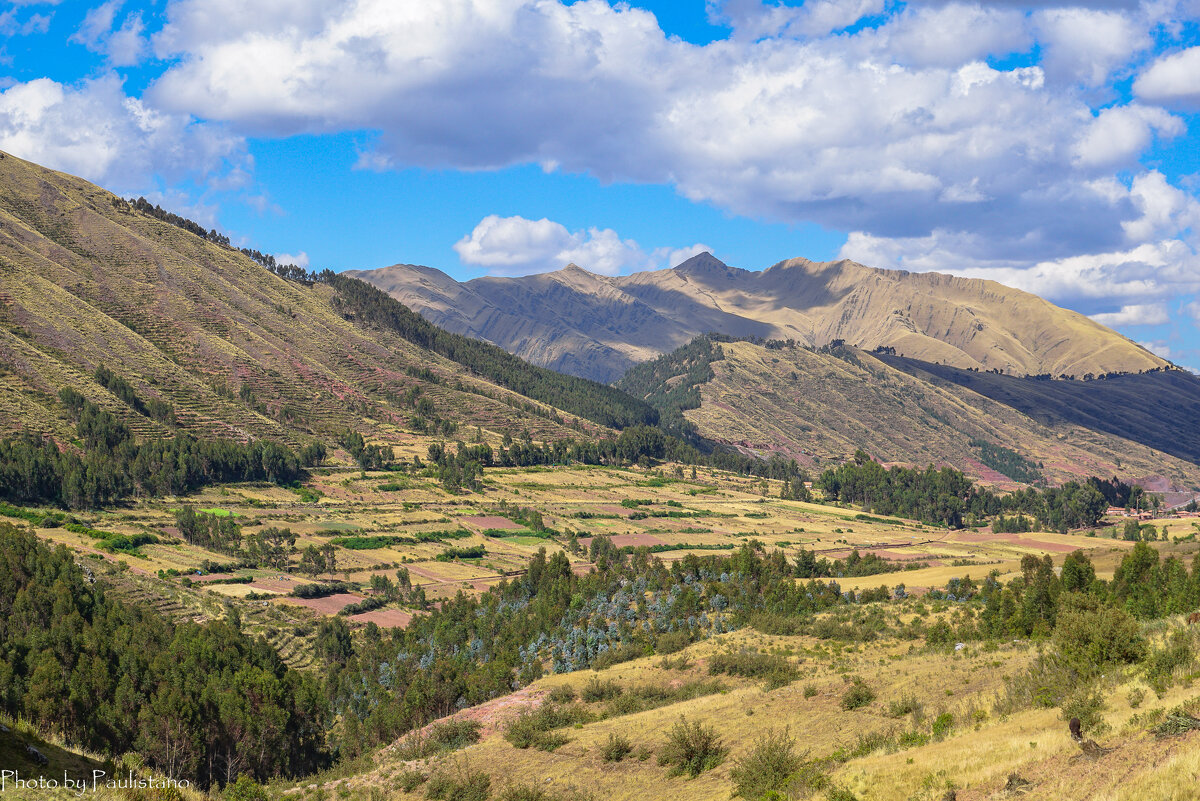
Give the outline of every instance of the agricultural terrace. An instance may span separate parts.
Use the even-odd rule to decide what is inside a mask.
[[[1104,578],[1132,544],[1115,537],[1119,528],[1064,534],[1044,532],[993,533],[990,528],[947,529],[898,518],[864,514],[853,508],[780,499],[780,482],[668,465],[655,469],[576,466],[488,469],[481,493],[451,494],[434,480],[387,471],[318,470],[303,487],[289,489],[263,483],[211,487],[185,499],[148,500],[109,511],[76,514],[76,525],[38,525],[39,536],[75,549],[120,574],[135,600],[144,600],[177,617],[201,619],[222,615],[223,601],[240,598],[249,625],[260,628],[290,657],[320,617],[343,614],[352,625],[404,626],[415,615],[460,592],[476,595],[521,572],[539,548],[564,552],[577,572],[591,570],[591,542],[602,534],[623,550],[646,546],[668,564],[689,554],[727,553],[751,539],[782,550],[793,561],[803,550],[830,564],[822,576],[837,579],[845,589],[862,590],[903,584],[914,595],[967,575],[978,579],[996,570],[1004,580],[1018,574],[1022,555],[1050,553],[1058,560],[1075,549],[1087,549]],[[288,533],[276,566],[245,569],[225,553],[184,538],[178,516],[185,509],[218,528],[233,526],[244,541],[266,531]],[[1177,539],[1191,529],[1185,520],[1150,522],[1178,528]],[[303,556],[309,549],[321,555],[315,560]],[[852,559],[871,560],[853,568]]]

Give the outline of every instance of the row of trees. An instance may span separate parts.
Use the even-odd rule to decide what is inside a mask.
[[[755,613],[808,614],[850,600],[834,582],[795,582],[793,566],[779,550],[768,554],[759,542],[726,556],[686,557],[668,567],[644,549],[626,554],[603,535],[594,538],[589,549],[597,569],[584,576],[574,574],[564,553],[548,556],[542,548],[530,562],[527,573],[476,598],[460,594],[388,637],[369,626],[363,639],[350,639],[341,620],[326,622],[318,641],[334,665],[327,676],[327,691],[340,720],[338,743],[347,755],[358,753],[459,708],[511,692],[513,688],[538,678],[548,661],[556,671],[578,669],[594,663],[631,658],[735,628]]]
[[[855,548],[843,559],[830,560],[817,557],[813,551],[801,549],[795,560],[795,576],[802,579],[819,578],[859,577],[899,571],[907,569],[907,565],[891,562],[873,553],[862,554]]]
[[[1051,556],[1024,555],[1021,565],[1021,575],[1002,585],[993,574],[977,583],[968,578],[953,580],[945,591],[935,591],[930,597],[947,597],[960,602],[974,602],[980,606],[978,614],[964,619],[956,629],[943,622],[928,635],[935,642],[972,639],[1002,639],[1012,637],[1048,637],[1061,623],[1060,616],[1065,608],[1112,609],[1138,620],[1150,620],[1191,611],[1200,606],[1200,554],[1193,559],[1191,569],[1175,555],[1163,560],[1154,548],[1140,541],[1122,559],[1111,581],[1100,580],[1087,554],[1077,551],[1066,556],[1060,571],[1056,571]],[[1136,633],[1136,626],[1125,626]]]
[[[133,495],[154,496],[186,493],[210,484],[243,481],[297,482],[304,474],[299,459],[289,448],[276,442],[260,440],[244,444],[228,440],[200,440],[184,432],[169,439],[156,439],[138,443],[124,423],[72,390],[64,389],[61,394],[65,406],[76,418],[76,431],[83,445],[83,453],[60,449],[54,442],[39,435],[24,434],[0,440],[0,500],[21,503],[53,504],[68,508],[96,508]]]
[[[176,512],[176,523],[181,536],[189,543],[235,557],[244,565],[252,567],[263,567],[281,570],[288,570],[291,556],[296,552],[296,535],[289,528],[265,527],[246,537],[232,516],[197,511],[190,506],[185,506]],[[319,572],[331,572],[332,555],[321,558]],[[301,566],[302,570],[311,565],[302,559]]]
[[[1016,518],[1004,521],[1001,526],[1018,530],[1026,523],[1021,515],[1029,515],[1042,526],[1065,533],[1068,529],[1096,525],[1110,503],[1098,487],[1112,485],[1096,479],[1081,483],[1073,481],[1054,488],[1028,488],[1002,496],[977,486],[962,473],[949,467],[938,469],[930,466],[923,470],[903,467],[885,468],[860,450],[851,462],[824,471],[813,484],[827,499],[861,505],[867,511],[902,516],[959,529],[968,521],[979,521],[1002,512],[1018,513]]]

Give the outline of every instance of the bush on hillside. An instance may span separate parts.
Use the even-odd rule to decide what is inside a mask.
[[[728,753],[728,748],[724,746],[714,727],[695,721],[689,723],[682,715],[669,732],[667,739],[659,754],[658,763],[663,766],[671,766],[669,774],[673,776],[685,774],[692,778],[719,765]]]

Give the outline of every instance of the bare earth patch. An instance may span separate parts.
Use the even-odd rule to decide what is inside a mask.
[[[284,602],[309,608],[321,614],[332,615],[337,613],[350,604],[360,602],[365,599],[361,596],[348,593],[340,593],[321,598],[308,599],[294,598],[285,598]]]

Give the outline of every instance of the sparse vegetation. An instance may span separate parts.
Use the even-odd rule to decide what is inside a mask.
[[[851,679],[849,686],[842,695],[839,704],[842,709],[847,711],[861,708],[873,702],[876,696],[874,691],[868,686],[864,680],[856,676]]]
[[[728,753],[714,727],[696,721],[688,722],[683,716],[674,724],[668,734],[666,741],[659,751],[658,761],[660,765],[670,767],[670,776],[685,774],[692,778],[719,765]]]

